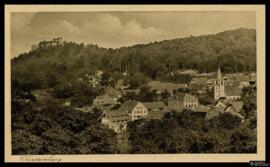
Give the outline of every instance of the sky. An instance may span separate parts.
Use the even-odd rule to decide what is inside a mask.
[[[11,56],[14,57],[30,50],[32,44],[38,44],[39,41],[45,40],[49,40],[56,37],[61,37],[66,41],[73,41],[79,43],[92,44],[96,44],[102,47],[109,48],[118,48],[124,46],[130,46],[136,44],[141,44],[170,39],[192,36],[211,34],[239,28],[256,28],[256,17],[255,12],[241,11],[224,11],[210,12],[206,11],[202,12],[194,11],[172,11],[168,12],[164,11],[160,12],[134,12],[123,11],[119,12],[38,12],[34,13],[26,12],[13,12],[11,15]]]

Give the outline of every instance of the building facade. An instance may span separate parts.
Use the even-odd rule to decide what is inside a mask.
[[[189,109],[193,110],[197,108],[199,105],[198,98],[190,94],[186,93],[181,93],[179,94],[175,97],[172,98],[168,100],[168,107],[177,111],[182,111],[184,109]]]
[[[127,125],[127,124],[130,120],[130,116],[126,112],[119,110],[115,110],[117,111],[105,111],[103,114],[101,121],[101,123],[108,126],[109,128],[114,130],[114,132],[119,133],[126,131]]]

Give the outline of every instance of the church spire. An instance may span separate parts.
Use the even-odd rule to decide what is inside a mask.
[[[221,74],[220,65],[218,68],[217,79],[220,80],[221,80]]]

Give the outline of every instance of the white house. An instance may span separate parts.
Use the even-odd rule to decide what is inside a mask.
[[[137,119],[146,118],[148,113],[147,109],[141,102],[135,101],[126,101],[126,102],[122,104],[122,105],[119,109],[119,110],[127,112],[131,118],[131,121],[133,121]]]

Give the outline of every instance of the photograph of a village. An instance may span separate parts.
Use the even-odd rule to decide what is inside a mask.
[[[257,153],[257,116],[256,29],[256,13],[251,11],[109,11],[102,12],[11,12],[11,121],[12,155],[45,155],[52,154],[56,155],[79,154],[170,154],[193,153]]]

